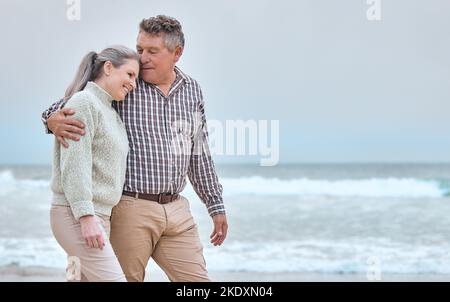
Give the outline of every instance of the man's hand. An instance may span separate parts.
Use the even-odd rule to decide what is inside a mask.
[[[228,226],[227,221],[226,215],[224,214],[218,214],[214,216],[213,217],[214,229],[211,235],[210,234],[211,242],[214,246],[220,245],[219,246],[224,242],[224,241],[227,235]]]
[[[85,135],[84,124],[72,118],[66,117],[72,115],[76,112],[72,109],[64,108],[54,113],[48,118],[47,123],[48,129],[51,130],[56,137],[59,143],[63,145],[66,149],[69,146],[65,139],[70,139],[75,141],[79,141],[79,135]]]

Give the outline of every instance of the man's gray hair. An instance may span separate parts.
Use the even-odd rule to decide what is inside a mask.
[[[183,48],[185,43],[184,36],[180,22],[174,18],[162,15],[157,16],[142,20],[140,24],[140,30],[147,33],[151,35],[162,36],[164,40],[166,46],[170,51],[174,51],[178,47]]]

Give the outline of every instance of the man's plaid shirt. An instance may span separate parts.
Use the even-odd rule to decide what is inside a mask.
[[[113,102],[113,107],[117,110],[125,124],[128,136],[130,150],[127,161],[126,181],[124,187],[125,191],[150,194],[169,193],[180,193],[186,185],[186,174],[189,178],[194,189],[200,198],[206,205],[210,216],[225,212],[222,195],[223,190],[216,173],[214,164],[209,151],[204,102],[201,89],[196,81],[182,72],[179,68],[175,68],[177,76],[166,98],[157,86],[138,80],[136,90],[128,94],[124,102]],[[41,115],[45,125],[48,118],[52,113],[64,107],[64,100],[59,100]]]

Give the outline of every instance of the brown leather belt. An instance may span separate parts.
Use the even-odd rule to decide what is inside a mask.
[[[146,194],[138,193],[123,191],[123,195],[130,196],[135,198],[147,200],[154,201],[160,204],[166,204],[171,202],[178,198],[179,194],[162,193],[160,194]]]

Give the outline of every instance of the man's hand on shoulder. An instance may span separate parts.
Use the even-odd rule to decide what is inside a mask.
[[[84,128],[84,124],[77,120],[69,117],[76,112],[72,109],[68,108],[64,108],[54,113],[48,118],[47,123],[48,129],[53,132],[59,143],[63,145],[66,149],[69,146],[65,139],[70,139],[74,141],[79,141],[79,136],[85,134]]]

